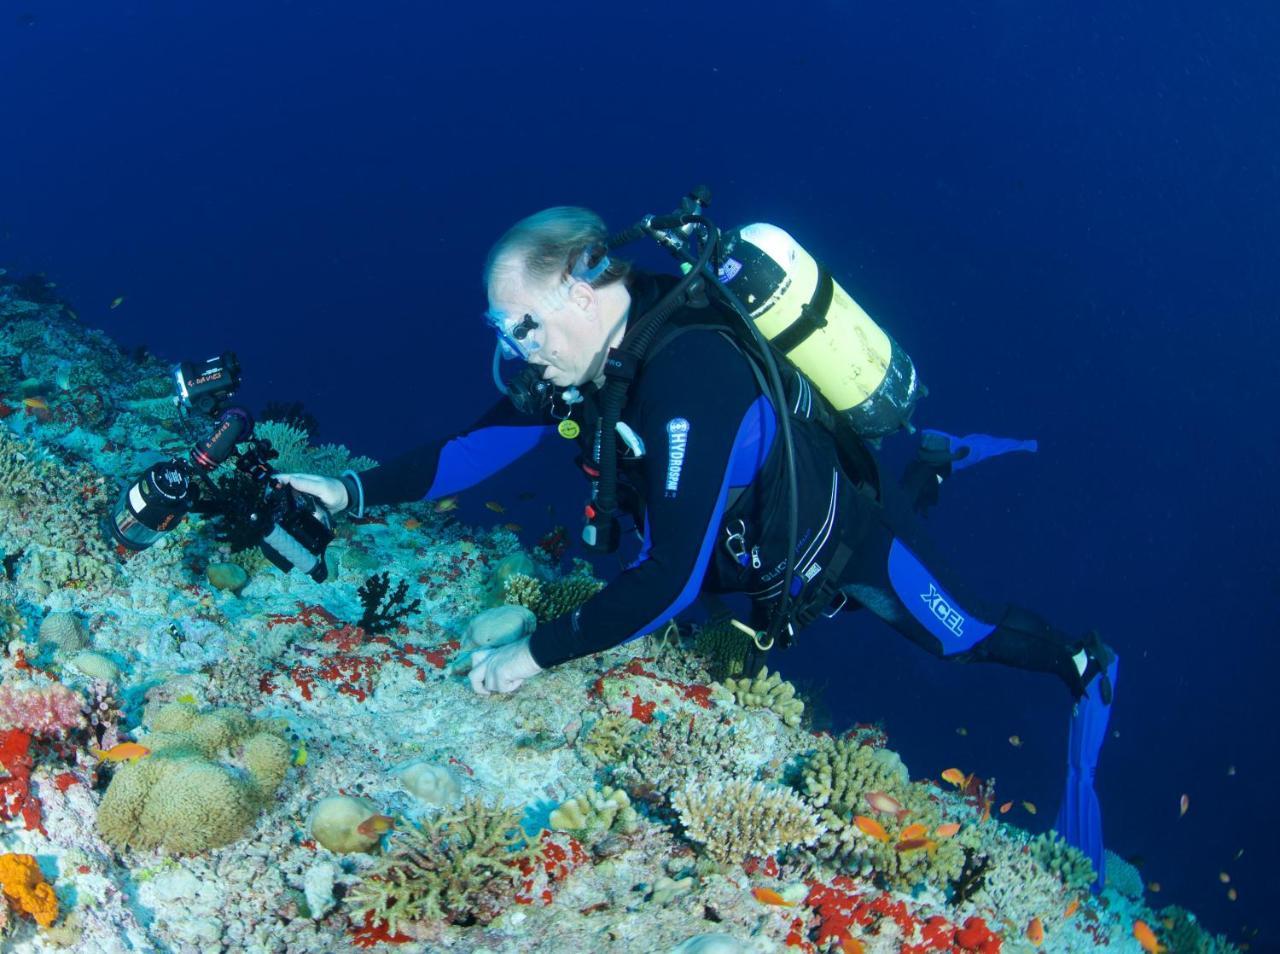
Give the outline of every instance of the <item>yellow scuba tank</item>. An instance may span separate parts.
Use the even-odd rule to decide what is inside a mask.
[[[767,223],[752,223],[722,236],[723,258],[717,274],[720,282],[737,295],[762,335],[794,364],[863,438],[876,439],[911,426],[909,420],[917,400],[928,392],[919,381],[911,358],[786,231]]]

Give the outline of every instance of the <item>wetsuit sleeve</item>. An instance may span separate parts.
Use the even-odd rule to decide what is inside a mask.
[[[650,631],[688,606],[698,594],[715,545],[730,485],[733,451],[741,429],[760,414],[747,414],[757,396],[754,378],[744,358],[718,334],[690,332],[655,356],[637,382],[636,415],[627,414],[645,444],[644,479],[647,526],[650,546],[646,557],[626,570],[576,611],[537,627],[529,644],[534,660],[544,668],[611,647]]]
[[[421,444],[383,465],[359,475],[364,507],[443,497],[470,487],[503,468],[531,450],[555,432],[554,425],[547,420],[528,416],[518,411],[504,398],[467,428],[450,436]]]

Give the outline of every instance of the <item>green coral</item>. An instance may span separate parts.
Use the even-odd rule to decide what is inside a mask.
[[[693,636],[693,651],[702,658],[713,680],[723,682],[746,673],[748,663],[756,654],[756,649],[751,639],[726,619],[695,628]]]
[[[1056,831],[1051,830],[1033,838],[1029,846],[1032,857],[1043,867],[1058,877],[1068,889],[1081,890],[1088,888],[1095,881],[1097,876],[1090,859],[1079,850],[1065,841]]]
[[[615,831],[625,833],[635,832],[639,825],[639,818],[625,791],[606,786],[601,789],[577,796],[563,803],[549,815],[550,826],[555,830],[572,832],[582,837]]]
[[[800,786],[807,802],[817,809],[825,831],[812,852],[818,858],[834,863],[846,872],[867,877],[872,875],[890,886],[909,891],[921,883],[944,886],[958,880],[965,866],[965,849],[976,849],[980,836],[975,824],[963,824],[958,835],[944,840],[933,835],[938,826],[952,820],[945,816],[929,785],[912,784],[899,756],[890,750],[863,744],[855,737],[825,740],[801,769]],[[901,816],[875,812],[865,798],[870,792],[886,793],[903,807]],[[877,840],[858,829],[853,820],[858,814],[872,817],[884,827],[888,841]],[[902,832],[911,825],[924,825],[923,845],[907,850],[899,849]]]
[[[585,561],[577,560],[571,573],[558,579],[541,581],[521,573],[514,573],[506,579],[504,585],[506,603],[525,606],[535,614],[540,622],[546,622],[575,610],[603,588],[604,582],[594,577],[590,564]]]
[[[778,672],[770,675],[766,666],[753,678],[730,679],[725,681],[726,687],[732,691],[738,704],[744,707],[766,708],[773,712],[789,727],[797,727],[800,723],[804,708],[804,702],[795,696],[795,686],[783,680]]]
[[[282,737],[238,709],[228,708],[201,713],[192,705],[171,702],[149,719],[150,731],[142,741],[151,754],[118,767],[98,809],[97,826],[106,841],[117,847],[162,848],[181,853],[195,853],[229,844],[243,835],[283,782],[290,760],[290,746]],[[245,769],[241,770],[217,759],[226,750],[238,747]]]
[[[632,740],[637,723],[629,717],[617,713],[609,712],[598,718],[585,735],[581,747],[604,765],[611,765],[617,763]]]
[[[400,924],[427,920],[463,924],[488,923],[510,904],[516,889],[520,862],[534,859],[539,853],[520,827],[520,811],[499,806],[488,807],[480,798],[467,799],[457,811],[403,830],[396,837],[390,854],[352,890],[349,896],[357,921],[367,917],[386,923],[393,934]]]
[[[679,813],[688,838],[701,844],[706,855],[719,865],[738,864],[752,856],[769,856],[784,848],[812,844],[824,830],[812,809],[789,789],[738,779],[728,779],[709,782],[693,782],[675,795],[672,803]]]

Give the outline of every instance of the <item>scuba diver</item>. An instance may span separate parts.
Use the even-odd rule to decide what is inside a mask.
[[[582,541],[596,553],[616,549],[622,520],[630,520],[641,543],[637,559],[576,611],[533,627],[510,607],[486,611],[470,623],[481,649],[473,654],[470,681],[476,693],[510,693],[545,670],[649,634],[690,607],[700,594],[746,593],[753,617],[739,626],[764,653],[819,617],[864,608],[929,652],[959,661],[992,662],[1057,676],[1075,699],[1067,796],[1057,828],[1101,866],[1101,831],[1091,778],[1109,713],[1117,659],[1095,632],[1073,638],[1026,608],[982,602],[942,569],[916,517],[936,501],[939,485],[953,473],[986,457],[1035,446],[976,434],[961,438],[929,430],[901,483],[884,478],[871,444],[880,436],[902,429],[921,390],[909,358],[785,232],[772,226],[749,226],[722,237],[701,213],[702,200],[692,193],[680,215],[648,218],[612,239],[599,216],[583,208],[552,207],[515,223],[494,245],[485,263],[486,321],[497,337],[493,377],[506,396],[463,432],[419,446],[371,472],[333,477],[281,474],[279,480],[316,497],[331,512],[361,516],[371,506],[446,497],[477,483],[546,441],[572,443],[593,491]],[[682,276],[645,273],[612,253],[642,233],[656,238],[683,262]],[[842,384],[798,360],[807,345],[853,370]],[[523,369],[504,381],[498,356],[522,360]],[[743,325],[769,326],[768,343]],[[790,294],[795,318],[778,324]],[[838,341],[841,323],[861,323]]]

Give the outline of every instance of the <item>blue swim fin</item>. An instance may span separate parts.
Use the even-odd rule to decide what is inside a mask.
[[[1100,672],[1087,686],[1084,694],[1077,702],[1070,726],[1068,748],[1067,775],[1063,798],[1055,827],[1065,840],[1089,857],[1098,876],[1091,889],[1096,894],[1100,893],[1104,885],[1105,875],[1101,809],[1094,787],[1094,780],[1100,749],[1105,738],[1112,705],[1103,701],[1103,676]],[[1113,656],[1106,669],[1105,679],[1109,680],[1109,694],[1113,702],[1118,658]]]

